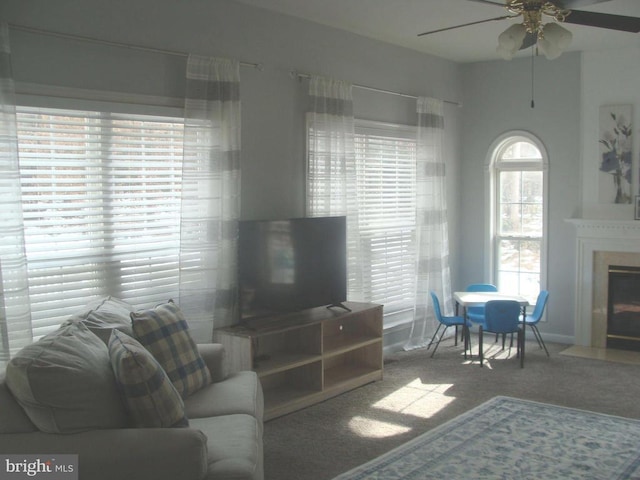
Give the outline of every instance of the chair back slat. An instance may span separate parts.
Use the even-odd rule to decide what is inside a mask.
[[[485,304],[485,330],[495,333],[508,333],[515,332],[519,329],[521,307],[517,301],[511,300],[491,300]]]
[[[496,286],[492,284],[484,283],[478,283],[474,284],[471,284],[467,286],[466,291],[471,292],[497,292],[498,290]]]
[[[539,294],[533,311],[530,316],[532,320],[536,322],[540,320],[543,314],[549,296],[549,292],[546,290],[542,290]]]
[[[430,295],[432,299],[433,309],[434,307],[434,312],[438,321],[442,322],[442,315],[439,300],[435,292],[434,291],[430,291]]]
[[[471,284],[466,287],[466,291],[471,292],[497,292],[498,290],[496,286],[492,284],[486,283],[474,283],[476,284]],[[482,317],[485,311],[484,306],[474,306],[472,307],[468,307],[467,312],[470,317],[473,317],[472,320],[477,321],[476,318]]]

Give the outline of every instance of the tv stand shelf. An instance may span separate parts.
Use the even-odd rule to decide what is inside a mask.
[[[251,370],[256,372],[261,381],[265,398],[265,421],[317,403],[367,383],[382,379],[383,373],[382,306],[368,303],[344,302],[351,312],[340,308],[321,307],[260,319],[251,323],[216,329],[213,341],[224,344],[232,371]]]
[[[319,361],[321,359],[320,355],[294,354],[289,354],[281,353],[269,358],[255,358],[253,364],[253,370],[260,376],[264,376],[277,373],[281,371],[288,370],[292,368]]]

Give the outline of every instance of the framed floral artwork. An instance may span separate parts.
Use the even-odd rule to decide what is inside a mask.
[[[598,184],[599,203],[632,204],[632,105],[614,105],[612,106],[601,106],[599,114],[599,142],[600,150]]]

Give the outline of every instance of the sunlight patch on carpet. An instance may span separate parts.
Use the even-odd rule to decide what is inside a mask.
[[[431,394],[410,405],[404,409],[402,413],[416,417],[427,419],[432,417],[448,406],[451,402],[455,401],[455,397],[448,397],[443,395]]]
[[[372,405],[373,408],[389,411],[421,418],[429,418],[436,414],[451,403],[456,398],[444,395],[454,384],[424,384],[420,379],[416,379],[391,393]]]
[[[356,434],[365,438],[387,438],[403,434],[408,432],[412,429],[406,426],[372,419],[360,416],[356,416],[351,419],[349,423],[349,428]]]
[[[447,391],[452,388],[454,384],[425,384],[419,377],[400,387],[373,404],[371,408],[397,414],[398,422],[392,422],[376,420],[362,416],[354,416],[349,423],[349,428],[356,434],[364,438],[386,438],[403,434],[408,432],[412,429],[403,424],[402,417],[408,415],[414,418],[430,418],[448,406],[456,398],[446,395]]]

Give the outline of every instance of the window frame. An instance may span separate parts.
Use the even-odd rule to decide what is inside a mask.
[[[411,141],[414,152],[412,159],[414,168],[413,172],[414,178],[414,191],[417,185],[415,175],[417,152],[417,137],[418,131],[416,126],[404,124],[374,121],[362,119],[354,119],[353,143],[354,147],[354,162],[359,163],[357,151],[357,137],[366,135],[379,136],[386,136],[392,139],[399,139]],[[386,330],[395,326],[410,324],[413,320],[415,298],[411,298],[411,306],[402,304],[406,297],[402,296],[399,308],[390,311],[390,308],[385,308],[383,327]],[[312,117],[307,115],[306,134],[307,139],[306,152],[307,157],[306,168],[306,182],[305,195],[308,195],[309,188],[313,188],[310,183],[310,168],[309,159],[312,142],[310,142],[310,130],[314,128]],[[369,288],[368,281],[362,280],[356,283],[356,291],[352,291],[349,285],[349,295],[358,295],[354,299],[365,301],[374,301],[366,295],[373,290]],[[314,211],[310,208],[307,200],[308,216],[328,214],[322,210]],[[359,232],[352,238],[360,242],[359,249],[364,241]],[[415,297],[415,285],[411,285],[410,291]],[[413,213],[413,229],[415,230],[415,213]],[[415,244],[415,231],[410,241]],[[412,254],[412,263],[416,255]],[[358,183],[363,179],[357,179]],[[350,277],[349,282],[353,281]],[[360,168],[356,165],[356,169]]]
[[[16,95],[16,103],[17,109],[51,109],[81,112],[87,111],[98,112],[103,116],[136,116],[163,117],[170,121],[184,124],[184,109],[179,107],[171,101],[163,101],[158,97],[151,97],[143,95],[134,95],[122,96],[116,93],[106,92],[96,96],[98,100],[88,98],[81,89],[63,88],[57,88],[55,92],[32,85],[27,91]],[[83,300],[63,300],[66,306],[55,318],[65,318],[76,311],[80,305],[74,305],[79,301],[83,305],[93,299],[88,297]],[[40,322],[34,327],[34,338],[36,339],[50,331],[57,323],[44,323]],[[157,298],[152,299],[143,306],[151,306],[157,303]]]
[[[417,153],[417,137],[418,131],[416,126],[412,125],[367,120],[355,118],[354,121],[354,130],[355,136],[362,135],[370,135],[385,136],[389,138],[401,139],[413,142],[415,151],[414,164],[414,186],[413,184],[414,194],[417,184],[416,170],[415,172]],[[415,300],[415,282],[411,287],[413,298],[407,299],[412,303],[391,312],[385,312],[384,329],[387,329],[409,323],[413,320],[413,315]],[[415,257],[416,237],[415,210],[414,213],[414,222],[411,227],[413,230],[413,235],[411,240],[413,251],[413,257]]]
[[[522,130],[510,130],[497,137],[491,144],[485,162],[485,210],[487,214],[485,241],[485,278],[497,285],[498,278],[497,271],[497,235],[499,215],[498,209],[499,205],[498,177],[501,171],[541,171],[543,178],[543,215],[540,251],[540,289],[546,289],[547,283],[548,257],[549,185],[549,159],[547,151],[542,141],[533,133]],[[539,150],[542,157],[540,161],[511,161],[508,165],[500,164],[500,156],[508,146],[521,141],[531,143]]]

